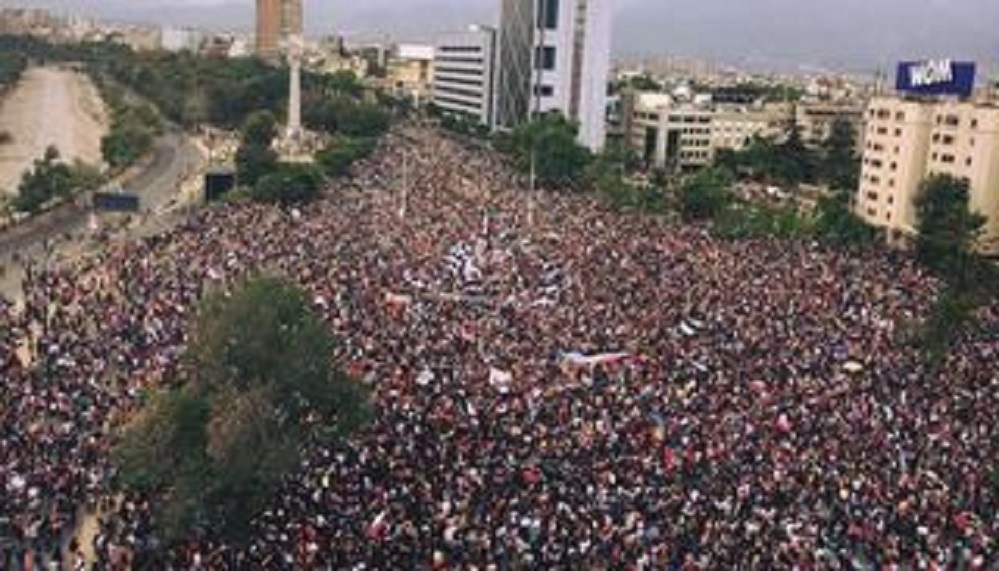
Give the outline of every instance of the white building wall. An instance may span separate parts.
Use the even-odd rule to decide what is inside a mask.
[[[474,117],[483,125],[492,126],[494,122],[494,72],[495,30],[487,27],[474,27],[467,32],[448,34],[440,37],[435,48],[435,56],[433,66],[433,98],[435,105],[447,112],[458,113]]]
[[[579,104],[580,139],[585,146],[595,150],[603,149],[606,137],[607,84],[610,73],[611,27],[611,0],[587,0],[587,11],[585,37],[586,43],[581,78],[583,82]]]
[[[580,125],[579,142],[594,151],[603,149],[606,135],[607,86],[610,69],[611,20],[611,0],[559,0],[556,29],[541,29],[538,21],[539,3],[546,0],[504,0],[500,33],[508,36],[500,39],[503,65],[513,66],[529,58],[531,69],[528,90],[502,83],[523,79],[525,74],[510,70],[500,70],[501,83],[497,88],[500,94],[501,127],[512,128],[528,120],[532,113],[558,111]],[[555,48],[555,67],[550,70],[539,70],[539,49],[544,47]],[[514,117],[508,110],[524,110],[524,116]],[[525,29],[526,12],[530,13],[530,30]],[[532,38],[526,43],[518,41],[523,35]]]

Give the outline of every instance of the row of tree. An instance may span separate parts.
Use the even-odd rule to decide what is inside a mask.
[[[109,132],[102,138],[101,145],[102,157],[112,170],[122,169],[131,165],[151,151],[155,138],[163,131],[163,122],[157,110],[150,104],[136,102],[130,99],[125,89],[113,82],[99,78],[102,97],[109,110],[111,121]]]
[[[48,62],[74,63],[84,66],[91,75],[112,80],[153,104],[166,119],[187,128],[205,124],[234,130],[239,128],[254,111],[267,110],[282,118],[287,101],[288,69],[270,65],[256,58],[206,58],[187,52],[135,52],[126,46],[110,42],[91,42],[75,44],[50,44],[40,39],[26,37],[0,36],[0,54],[13,54],[42,65]],[[305,72],[303,76],[304,115],[308,117],[313,106],[321,105],[329,93],[340,93],[356,97],[362,94],[363,88],[349,72],[328,76]]]
[[[637,170],[639,162],[633,152],[615,142],[596,156],[576,143],[577,127],[560,115],[552,113],[494,138],[495,147],[509,156],[514,166],[527,175],[533,175],[539,186],[577,190],[592,189],[613,206],[621,209],[660,214],[674,212],[688,221],[710,221],[721,233],[735,237],[768,234],[787,236],[817,236],[844,243],[862,243],[870,240],[874,233],[851,211],[851,198],[857,181],[859,160],[855,153],[853,130],[848,122],[836,121],[830,135],[818,151],[807,149],[796,126],[791,126],[782,143],[758,138],[746,151],[721,153],[715,166],[675,184],[661,176],[653,176],[642,185],[629,175]],[[833,190],[820,202],[814,216],[806,216],[794,205],[775,206],[740,200],[732,188],[738,177],[750,175],[773,181],[821,180]]]
[[[832,124],[829,135],[817,150],[809,148],[803,140],[800,126],[793,120],[780,139],[755,137],[744,150],[722,150],[717,154],[716,165],[727,169],[741,177],[752,178],[784,186],[796,187],[802,183],[824,185],[835,190],[855,190],[859,181],[860,162],[855,145],[856,136],[853,126],[844,119],[837,119]]]

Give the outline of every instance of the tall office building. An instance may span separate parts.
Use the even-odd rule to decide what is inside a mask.
[[[473,119],[483,126],[492,127],[494,123],[494,75],[495,29],[483,26],[474,26],[467,31],[439,36],[434,52],[433,85],[433,100],[436,106],[446,113],[457,114]]]
[[[499,128],[513,128],[529,119],[533,114],[558,111],[580,125],[579,142],[593,150],[603,148],[606,136],[607,83],[610,69],[611,0],[502,0],[495,110]]]
[[[256,48],[257,55],[266,59],[274,59],[280,56],[281,42],[290,36],[301,35],[303,31],[303,17],[302,0],[257,0],[257,15]]]
[[[867,122],[860,187],[856,204],[857,213],[871,224],[906,235],[914,234],[917,223],[915,202],[923,182],[932,174],[945,174],[968,180],[970,189],[970,208],[986,216],[989,220],[981,247],[986,253],[999,254],[999,109],[993,103],[971,101],[911,99],[900,97],[879,97],[872,100],[867,111]]]

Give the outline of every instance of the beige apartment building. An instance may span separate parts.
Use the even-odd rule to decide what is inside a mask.
[[[711,104],[676,103],[670,95],[659,93],[637,93],[629,103],[624,121],[625,139],[632,150],[650,167],[685,172],[691,172],[712,165],[718,151],[723,149],[742,150],[756,137],[773,137],[781,132],[788,119],[787,110],[780,106],[744,106]]]
[[[913,235],[917,223],[915,204],[922,182],[933,174],[946,174],[970,181],[970,208],[988,217],[988,226],[981,245],[984,252],[999,255],[999,107],[983,102],[961,101],[931,101],[909,100],[897,97],[880,97],[872,100],[867,109],[865,139],[860,186],[856,203],[856,212],[871,224],[888,230],[897,236]]]
[[[845,121],[851,125],[855,136],[855,144],[858,149],[863,145],[864,125],[864,109],[863,102],[851,101],[828,102],[822,101],[804,101],[795,106],[796,121],[801,130],[803,141],[811,147],[820,147],[831,135],[834,124],[838,121]]]

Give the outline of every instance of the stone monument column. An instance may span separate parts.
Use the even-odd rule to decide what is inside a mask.
[[[287,45],[286,55],[290,70],[289,87],[289,102],[286,138],[290,140],[299,140],[302,131],[301,116],[301,70],[304,48],[301,36],[296,35],[289,38]]]

